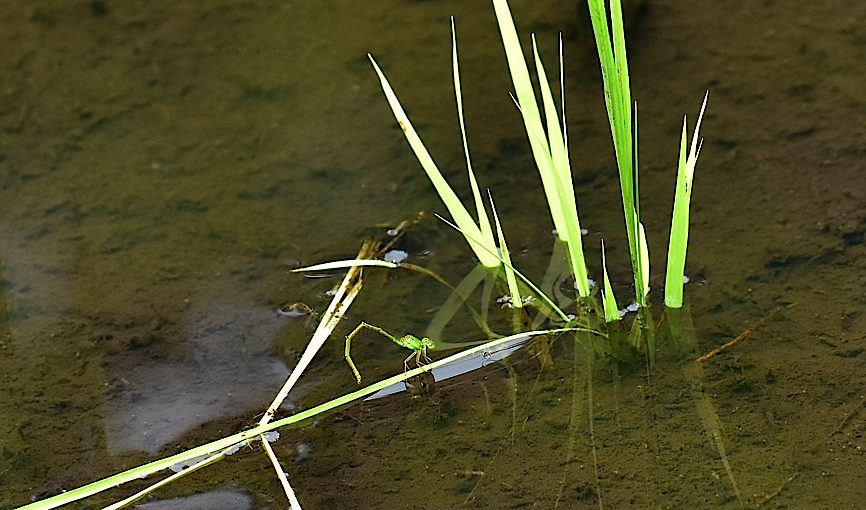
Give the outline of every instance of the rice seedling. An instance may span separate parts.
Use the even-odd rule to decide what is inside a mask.
[[[510,72],[515,89],[516,101],[524,123],[534,160],[540,176],[558,238],[565,242],[577,291],[581,297],[589,297],[590,287],[582,246],[581,231],[577,210],[568,155],[564,100],[564,88],[562,66],[562,45],[560,40],[560,73],[562,120],[561,125],[546,74],[533,36],[533,52],[545,116],[543,122],[515,26],[506,0],[494,0],[493,4]]]
[[[645,230],[640,218],[640,201],[638,169],[638,129],[637,102],[632,103],[621,4],[620,0],[611,0],[609,17],[605,0],[587,0],[601,68],[605,100],[619,174],[624,215],[635,284],[636,303],[641,307],[647,306],[647,296],[649,292],[649,258]],[[707,99],[705,95],[693,136],[690,153],[686,156],[686,123],[684,118],[683,132],[681,139],[677,181],[668,254],[665,290],[665,302],[668,307],[682,307],[682,287],[688,235],[689,206],[694,171],[700,149],[698,135]]]
[[[583,250],[580,226],[568,152],[561,39],[559,48],[560,72],[560,112],[558,112],[534,34],[532,38],[532,52],[544,114],[543,118],[507,0],[492,0],[515,92],[514,99],[522,118],[536,166],[540,176],[557,236],[565,245],[575,287],[580,297],[587,298],[591,290]],[[637,101],[632,103],[621,0],[611,0],[608,8],[606,0],[587,0],[601,69],[605,101],[619,176],[622,203],[635,288],[635,301],[640,308],[648,305],[650,274],[649,253],[645,229],[641,220],[639,178]],[[497,250],[471,165],[464,122],[455,30],[452,18],[452,57],[455,93],[464,151],[479,220],[476,224],[439,173],[405,115],[394,93],[377,64],[371,59],[393,111],[411,146],[457,225],[484,266],[498,266],[494,253],[508,259],[503,236]],[[684,125],[666,274],[666,304],[673,307],[681,306],[683,277],[688,233],[688,212],[694,169],[699,152],[698,133],[706,102],[706,96],[693,136],[690,154],[685,153],[686,134]],[[614,320],[615,302],[607,281],[603,299],[606,320]],[[514,304],[518,290],[514,275],[506,268],[505,274]]]
[[[561,40],[560,45],[560,94],[561,114],[557,109],[536,39],[532,36],[532,51],[544,115],[543,119],[507,0],[492,0],[515,92],[515,98],[540,177],[558,238],[564,242],[578,294],[585,299],[591,292],[583,250],[580,225],[568,153]],[[637,102],[632,103],[621,4],[619,0],[611,0],[609,12],[605,0],[587,0],[602,73],[605,101],[619,175],[622,201],[637,304],[643,308],[648,302],[650,267],[646,233],[640,215]],[[485,266],[494,267],[492,229],[479,195],[476,179],[472,171],[464,122],[455,30],[452,18],[452,60],[456,101],[464,151],[479,220],[476,225],[439,173],[413,129],[380,68],[372,61],[389,103],[411,146],[465,238]],[[699,150],[696,146],[697,128],[690,155],[681,155],[666,279],[666,302],[674,306],[682,300],[682,269],[687,241],[688,207],[693,172]],[[518,303],[516,279],[507,268],[505,272],[513,303]],[[504,240],[500,235],[498,254],[508,258]],[[612,295],[605,291],[603,301],[613,306]],[[607,320],[613,320],[613,311],[605,313]]]
[[[649,271],[649,259],[644,228],[640,221],[639,204],[639,191],[637,173],[637,136],[636,103],[633,123],[632,116],[632,107],[621,5],[620,0],[611,0],[609,18],[604,0],[588,0],[590,15],[601,67],[605,100],[619,174],[622,201],[635,286],[636,301],[641,306],[647,306]]]
[[[702,139],[698,139],[702,118],[705,110],[708,94],[704,98],[694,131],[688,156],[686,152],[687,124],[684,116],[679,156],[676,188],[670,235],[665,286],[665,305],[671,308],[682,308],[685,263],[688,239],[689,219],[689,209],[695,166],[700,152]]]

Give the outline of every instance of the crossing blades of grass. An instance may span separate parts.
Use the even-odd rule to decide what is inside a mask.
[[[416,156],[455,222],[461,227],[461,231],[470,233],[471,237],[465,238],[483,266],[490,267],[499,267],[499,260],[491,256],[490,250],[482,247],[495,248],[495,243],[491,227],[470,162],[463,116],[462,101],[455,35],[452,20],[453,70],[456,102],[467,164],[467,169],[479,220],[477,224],[442,175],[408,118],[392,88],[381,70],[371,55],[369,57],[381,83],[383,90],[396,119]]]
[[[515,91],[516,100],[522,116],[534,159],[540,175],[557,236],[566,243],[576,288],[581,297],[588,297],[590,288],[583,251],[578,217],[567,150],[567,138],[564,117],[564,100],[562,108],[563,122],[561,126],[547,77],[533,37],[533,47],[536,71],[538,76],[545,116],[543,122],[528,69],[513,20],[506,0],[493,0],[494,8]],[[560,71],[561,67],[561,48],[560,44]]]
[[[404,372],[288,417],[257,426],[243,431],[153,462],[130,469],[78,488],[23,506],[18,510],[48,510],[77,501],[92,495],[153,474],[180,463],[184,463],[203,456],[208,456],[257,439],[261,435],[269,431],[300,423],[338,408],[362,399],[392,385],[406,381],[426,372],[471,356],[494,350],[498,347],[521,338],[529,338],[540,335],[577,331],[587,332],[604,337],[603,333],[583,327],[572,327],[524,332],[487,342],[425,365]]]

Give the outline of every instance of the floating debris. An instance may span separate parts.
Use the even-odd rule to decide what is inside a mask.
[[[405,251],[395,249],[391,250],[384,254],[383,259],[388,262],[396,264],[399,264],[408,258],[409,254]]]
[[[621,318],[629,313],[631,313],[638,312],[639,306],[637,303],[633,303],[629,305],[626,308],[619,310],[619,314]]]
[[[296,303],[287,304],[282,306],[276,310],[277,314],[285,317],[294,318],[306,316],[311,316],[313,313],[312,309],[307,305],[301,302],[294,302]]]

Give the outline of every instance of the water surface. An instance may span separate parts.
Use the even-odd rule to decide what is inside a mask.
[[[394,123],[365,54],[374,53],[445,174],[465,193],[462,156],[451,91],[449,14],[457,18],[470,146],[482,186],[492,188],[519,266],[540,280],[552,252],[551,225],[520,122],[507,92],[511,89],[491,7],[487,2],[151,2],[141,5],[96,1],[8,2],[0,17],[0,73],[0,507],[16,507],[236,431],[255,422],[296,362],[311,332],[308,326],[273,313],[284,302],[302,301],[321,311],[333,280],[308,280],[288,272],[293,266],[354,255],[364,238],[378,235],[419,211],[443,211]],[[642,203],[655,276],[662,272],[682,114],[693,120],[705,90],[711,91],[693,200],[687,295],[695,335],[679,345],[670,339],[662,306],[652,307],[660,332],[651,363],[642,351],[629,360],[600,359],[586,343],[562,338],[551,346],[549,362],[527,350],[470,375],[438,384],[422,395],[406,393],[353,406],[283,434],[275,445],[305,509],[328,508],[857,508],[866,497],[864,448],[866,319],[863,315],[866,123],[862,68],[866,47],[860,28],[866,7],[855,1],[741,3],[652,1],[628,19],[633,94],[640,102]],[[603,236],[620,301],[627,301],[629,276],[617,184],[594,47],[582,3],[514,1],[511,6],[521,33],[535,32],[551,67],[557,31],[564,31],[570,147],[592,273],[599,278],[598,244]],[[261,452],[247,450],[158,493],[143,508],[286,508],[284,497]],[[422,330],[449,293],[414,274],[376,274],[353,307],[353,315],[399,334]],[[415,262],[457,282],[474,267],[469,250],[448,227],[428,220],[401,245]],[[338,337],[325,346],[286,407],[307,408],[355,387]],[[368,336],[355,348],[369,382],[399,371],[404,352],[386,340]],[[747,331],[737,346],[700,365],[694,358]],[[445,331],[459,341],[479,334],[464,316]],[[133,489],[126,487],[78,505],[90,509],[120,499]]]

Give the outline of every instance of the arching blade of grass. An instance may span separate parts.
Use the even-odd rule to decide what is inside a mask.
[[[665,305],[672,308],[680,308],[683,303],[683,295],[684,273],[688,239],[690,199],[693,185],[694,172],[702,141],[699,137],[700,126],[708,98],[708,92],[704,98],[696,124],[692,139],[690,151],[686,155],[687,131],[687,120],[684,115],[683,127],[680,146],[676,187],[667,262],[665,286]]]
[[[621,5],[620,0],[610,0],[610,18],[604,0],[588,0],[588,4],[600,63],[604,87],[604,95],[619,173],[624,214],[636,290],[636,301],[641,306],[646,306],[647,290],[644,283],[648,275],[641,270],[645,257],[640,253],[641,245],[639,219],[635,195],[637,188],[636,183],[636,166],[637,142],[633,139],[632,108]],[[608,30],[608,20],[610,20],[611,31]]]
[[[559,118],[545,71],[533,37],[533,47],[536,71],[538,75],[546,123],[542,119],[516,29],[506,0],[493,0],[502,40],[515,90],[516,100],[522,116],[534,159],[540,175],[557,236],[567,244],[575,285],[581,297],[588,297],[590,290],[581,237],[570,167],[568,159],[566,130],[564,120],[564,102],[562,115],[563,125],[559,125]]]
[[[380,80],[383,90],[396,119],[412,149],[431,182],[454,220],[465,231],[471,233],[474,240],[466,239],[483,266],[489,267],[499,267],[499,262],[495,257],[491,257],[488,250],[482,248],[480,244],[486,244],[495,247],[493,236],[487,219],[480,220],[481,227],[476,223],[442,175],[420,138],[413,127],[389,83],[372,56],[368,55],[373,66]],[[483,202],[476,184],[472,186],[476,204],[482,203],[479,210],[483,211]],[[454,60],[455,71],[458,63]],[[475,181],[473,176],[470,181]]]

